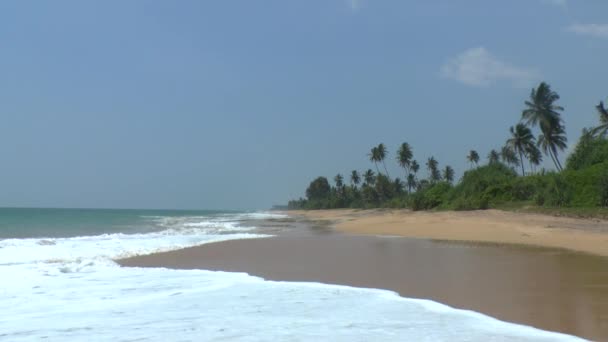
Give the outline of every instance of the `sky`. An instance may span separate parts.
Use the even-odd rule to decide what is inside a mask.
[[[417,1],[388,0],[226,1],[62,1],[36,2],[9,0],[0,2],[0,206],[19,207],[162,208],[189,209],[263,209],[301,196],[311,179],[373,168],[366,154],[381,141],[388,147],[387,167],[392,176],[402,175],[394,156],[401,142],[409,142],[420,165],[433,155],[441,166],[451,165],[459,176],[468,168],[466,154],[473,148],[484,158],[491,148],[500,149],[509,135],[508,128],[518,122],[530,90],[544,80],[560,94],[570,147],[574,147],[582,129],[598,123],[594,105],[608,97],[608,2],[604,0],[439,0]]]

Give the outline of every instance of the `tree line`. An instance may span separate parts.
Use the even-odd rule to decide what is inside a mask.
[[[566,206],[570,205],[601,206],[608,204],[608,111],[601,100],[595,108],[599,116],[599,125],[585,129],[574,151],[568,159],[565,169],[559,156],[567,147],[567,138],[563,116],[564,108],[557,103],[561,97],[547,83],[541,82],[530,94],[524,105],[519,121],[509,128],[509,137],[501,148],[491,150],[486,157],[487,163],[480,165],[480,154],[475,150],[470,150],[466,156],[470,168],[455,185],[455,171],[449,164],[441,168],[438,161],[431,155],[424,163],[427,173],[423,179],[419,174],[421,166],[414,156],[413,147],[405,141],[397,148],[394,158],[403,173],[403,180],[399,177],[391,178],[386,163],[390,156],[387,147],[382,143],[372,147],[367,156],[374,167],[361,172],[353,169],[348,175],[348,180],[341,174],[334,175],[332,185],[326,177],[318,177],[311,182],[306,190],[306,197],[290,201],[288,207],[292,209],[400,207],[416,209],[429,209],[439,207],[453,209],[476,209],[498,206],[507,202],[530,203],[545,206]],[[545,156],[554,164],[555,171],[539,170]],[[580,194],[580,188],[584,188],[587,193]],[[587,196],[593,200],[579,198]]]

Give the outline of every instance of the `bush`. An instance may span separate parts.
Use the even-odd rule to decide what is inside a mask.
[[[550,206],[554,206],[561,207],[568,205],[571,201],[573,196],[573,192],[570,184],[566,181],[566,177],[564,175],[555,173],[551,173],[546,176],[548,181],[543,193],[544,199],[543,198],[544,203]]]
[[[604,138],[595,138],[587,134],[583,134],[580,139],[571,155],[567,158],[566,169],[569,170],[581,170],[603,162],[608,160],[608,140]]]
[[[598,184],[599,200],[599,205],[603,207],[607,207],[608,205],[608,170],[604,170],[602,174],[600,176]]]
[[[414,210],[426,210],[435,208],[447,202],[448,200],[448,195],[452,189],[452,187],[449,183],[445,182],[437,182],[439,183],[432,184],[420,190],[411,196],[410,197],[410,207]]]
[[[603,179],[608,171],[608,161],[579,170],[568,170],[563,173],[566,182],[573,192],[571,204],[572,206],[581,207],[590,207],[602,205],[602,185]]]
[[[493,203],[512,200],[513,185],[517,177],[516,172],[501,163],[492,163],[492,164],[480,167],[474,170],[465,172],[459,184],[450,192],[449,199],[452,208],[459,210],[488,209]]]

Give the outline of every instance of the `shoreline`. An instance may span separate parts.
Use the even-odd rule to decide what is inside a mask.
[[[352,209],[333,209],[302,211],[298,210],[284,211],[287,215],[315,221],[324,221],[337,231],[352,234],[363,235],[396,236],[411,238],[453,241],[522,245],[565,249],[573,251],[608,257],[608,221],[597,219],[587,219],[551,216],[532,213],[520,213],[496,210],[419,212],[399,209],[372,209],[368,210]]]
[[[352,224],[366,218],[385,217],[376,224],[389,220],[396,221],[392,215],[411,215],[387,210],[357,211],[289,212],[286,220],[270,220],[265,224],[273,226],[283,225],[290,228],[270,238],[222,241],[168,252],[133,257],[116,261],[123,267],[163,267],[173,269],[198,269],[229,272],[242,272],[268,280],[294,282],[309,282],[394,291],[404,298],[428,299],[458,309],[472,310],[505,321],[596,340],[608,340],[608,326],[604,323],[608,314],[608,258],[601,256],[561,249],[539,247],[528,244],[509,244],[503,240],[492,242],[468,240],[430,239],[418,236],[400,238],[398,234],[389,234],[388,227],[370,226],[365,233],[345,224]],[[526,216],[525,221],[533,226],[539,223]],[[585,224],[567,229],[592,229]],[[468,214],[469,223],[473,214],[487,216],[488,212],[476,213]],[[363,226],[370,224],[364,220]]]

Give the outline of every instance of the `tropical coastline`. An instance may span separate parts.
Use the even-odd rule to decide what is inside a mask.
[[[608,258],[589,254],[606,255],[599,245],[608,238],[606,222],[494,211],[468,212],[415,213],[407,211],[377,210],[316,210],[312,211],[288,211],[289,219],[270,221],[260,225],[288,225],[292,227],[268,239],[237,240],[225,241],[163,253],[140,256],[117,261],[123,266],[136,267],[243,272],[272,281],[318,283],[391,290],[404,297],[432,300],[459,309],[473,310],[502,320],[596,340],[608,339],[608,332],[602,318],[608,314],[605,285],[608,275],[604,271],[608,265]],[[554,241],[571,241],[580,234],[581,243],[569,250]],[[533,238],[547,243],[522,243],[518,238]],[[562,240],[547,231],[564,231]],[[598,244],[591,243],[592,236],[601,239]],[[561,248],[535,247],[537,245]]]

